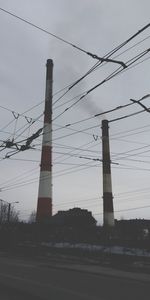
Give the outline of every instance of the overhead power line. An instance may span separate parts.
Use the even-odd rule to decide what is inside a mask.
[[[150,205],[146,205],[146,206],[135,207],[126,209],[116,210],[113,212],[117,213],[127,211],[132,211],[140,209],[149,208],[150,208]],[[96,213],[93,215],[101,215],[104,213]]]
[[[67,86],[69,87],[67,91],[57,99],[55,100],[54,104],[62,99],[70,90],[73,87],[82,80],[92,73],[98,70],[99,70],[100,67],[105,67],[103,66],[107,64],[106,61],[103,65],[101,62],[97,62],[94,66],[87,71],[87,73],[86,73],[73,83]],[[146,40],[150,38],[150,35],[148,35],[148,36],[131,46],[126,49],[114,57],[115,59],[119,57],[123,54],[129,51],[140,44]],[[72,101],[76,98],[83,95],[84,93],[81,94],[67,101],[62,103],[53,109],[57,109]],[[114,53],[118,51],[118,47],[117,47],[111,51],[107,53],[104,57],[111,57]],[[123,44],[122,47],[124,46]]]
[[[85,96],[85,93],[88,91],[85,91],[81,93],[66,101],[55,107],[54,109],[57,109],[71,102],[73,102],[73,100],[78,99],[75,103],[72,104],[72,106],[76,105],[81,99],[79,99],[83,96]],[[136,67],[137,66],[142,63],[150,59],[150,57],[149,57],[147,58],[146,58],[142,60],[139,62],[138,62],[132,66],[128,67],[128,69],[126,70],[122,70],[122,72],[129,70]],[[64,114],[64,113],[70,109],[70,107],[67,108],[57,116],[55,117],[57,118]],[[115,75],[118,76],[119,76],[120,72],[119,72]],[[88,121],[88,118],[87,119]]]
[[[109,57],[121,48],[130,41],[134,38],[139,34],[145,30],[150,26],[150,24],[147,24],[147,25],[140,29],[138,32],[131,36],[131,37],[121,44],[104,56],[105,57],[100,59],[102,59],[101,62],[105,61],[104,60],[108,61],[110,60]],[[2,8],[0,8],[0,10],[1,10],[21,20],[22,21],[23,21],[37,28],[42,30],[42,31],[44,30],[44,32],[48,33],[53,36],[63,41],[68,43],[68,42],[61,38],[39,27],[16,15]],[[90,70],[86,74],[74,83],[69,88],[69,90],[82,79],[87,75]],[[76,47],[76,46],[69,42],[69,44],[70,44]],[[93,66],[95,67],[97,64],[97,63]],[[95,57],[93,58],[96,58],[96,54],[95,56],[94,54]],[[94,55],[93,54],[91,54],[92,56]],[[82,49],[81,49],[81,50],[85,51]],[[58,100],[59,99],[55,100],[58,101]],[[60,113],[59,117],[61,115]],[[91,69],[92,71],[92,68]],[[65,93],[66,95],[66,92]],[[62,96],[61,97],[62,99]]]
[[[117,159],[118,160],[124,160],[136,162],[143,163],[150,164],[150,160],[148,161],[146,160],[134,159],[126,157],[122,157]],[[136,154],[135,153],[135,155],[136,155]]]
[[[21,182],[17,184],[17,183],[7,188],[6,188],[3,190],[1,191],[6,191],[15,189],[23,187],[27,185],[34,184],[32,183],[37,183],[39,179],[37,176],[35,179],[34,177],[32,181],[31,179],[26,181],[25,181],[21,183]],[[88,169],[92,167],[95,167],[95,165],[82,164],[82,165],[77,166],[75,170],[75,166],[73,171],[66,172],[66,174],[64,171],[64,174],[59,174],[54,176],[54,178],[66,175],[73,173],[74,173]],[[47,178],[47,176],[46,176],[42,178],[42,180],[46,180],[44,179]],[[81,167],[84,166],[86,167]]]
[[[126,154],[137,151],[142,150],[140,149],[150,148],[150,144],[140,147],[129,150],[124,152],[118,153],[113,155],[113,157],[118,157],[120,155]],[[134,154],[135,156],[135,153]]]
[[[148,108],[138,100],[132,99],[130,99],[132,102],[139,105],[143,108],[144,108],[144,110],[148,112],[149,113],[150,113],[150,109]],[[150,94],[148,95],[147,95],[144,99],[150,96]]]
[[[0,184],[0,190],[1,190],[6,187],[7,187],[8,183],[10,185],[12,182],[14,185],[14,182],[22,180],[22,179],[28,177],[26,176],[31,176],[33,172],[38,169],[39,169],[39,167],[35,167],[18,175],[5,181]],[[31,175],[29,175],[30,173]]]
[[[82,144],[78,147],[82,147],[82,149],[86,147],[86,149],[90,149],[94,147],[95,147],[95,141],[93,140],[87,143]],[[69,159],[69,155],[68,157],[63,156],[65,155],[60,155],[62,156],[57,157],[57,162],[61,163]],[[73,154],[77,152],[78,156],[79,154],[80,156],[81,152],[80,150],[71,150],[67,153],[71,154],[72,152]],[[58,159],[61,159],[61,161],[59,160],[58,162]],[[54,162],[55,164],[55,159]],[[94,146],[93,144],[94,142]],[[64,157],[66,158],[63,158]]]
[[[84,122],[88,121],[94,118],[96,118],[100,116],[108,114],[113,112],[116,111],[129,107],[135,104],[136,103],[126,103],[128,104],[121,105],[111,109],[96,114],[91,117],[90,117],[83,119],[70,123],[66,124],[67,125],[61,126],[59,124],[60,129],[58,130],[68,128],[69,128],[73,125],[74,125]],[[150,95],[148,94],[144,96],[138,100],[140,102],[149,97]],[[145,110],[140,111],[142,112],[133,113],[136,114],[143,112]],[[113,119],[112,121],[110,120],[109,122],[113,122]],[[55,129],[57,130],[59,129]],[[55,131],[54,129],[53,131]],[[131,115],[132,117],[132,114]],[[115,122],[115,119],[114,120]]]
[[[118,68],[109,75],[99,83],[95,85],[95,86],[88,90],[83,93],[84,94],[72,104],[65,109],[55,117],[54,116],[53,122],[65,113],[71,109],[83,99],[96,89],[107,82],[108,81],[119,75],[121,73],[126,71],[132,67],[134,67],[138,64],[134,65],[132,65],[144,56],[150,52],[150,47],[139,54],[135,56],[131,59],[127,61],[127,68],[125,70]],[[75,97],[77,98],[79,95]],[[148,58],[149,60],[149,57]]]
[[[117,121],[133,116],[141,113],[145,111],[146,111],[150,112],[149,109],[150,108],[148,108],[144,105],[141,103],[141,101],[149,97],[150,97],[150,94],[148,94],[144,96],[140,99],[138,100],[129,99],[132,101],[132,104],[136,104],[137,103],[143,107],[144,107],[144,109],[137,112],[136,112],[129,114],[126,115],[121,117],[110,120],[109,121],[109,122],[113,122]]]
[[[121,134],[121,138],[124,137],[129,136],[127,135],[122,135],[124,134],[132,132],[134,132],[133,134],[136,134],[134,131],[137,131],[144,128],[150,127],[150,124],[146,125],[134,128],[134,129],[127,130],[115,133],[116,134],[111,135],[111,139],[112,138],[117,136],[119,139]],[[130,137],[130,134],[129,135]]]
[[[69,45],[74,48],[88,55],[94,59],[96,59],[102,62],[109,62],[119,64],[124,68],[127,66],[121,61],[119,61],[112,59],[101,57],[97,55],[85,50],[78,46],[55,34],[54,34],[47,30],[19,16],[3,8],[0,8],[0,10],[25,23],[47,34],[55,38],[68,45]],[[142,31],[145,30],[148,26],[147,24],[142,30]]]
[[[95,70],[96,70],[97,66],[99,66],[100,63],[98,61],[95,65],[94,63],[94,66],[90,68],[87,72],[74,82],[70,85],[69,86],[67,90],[57,99],[54,101],[53,105],[54,105],[64,97],[68,92],[80,82],[89,75]],[[72,101],[74,99],[73,97]],[[58,107],[59,106],[55,107],[58,108]]]
[[[80,120],[73,123],[67,124],[65,126],[55,125],[60,127],[59,128],[55,130],[66,129],[64,128],[69,129],[73,131],[72,133],[68,134],[58,137],[57,137],[52,140],[58,140],[71,136],[75,134],[84,133],[93,136],[93,134],[92,133],[88,133],[87,130],[88,130],[99,127],[99,125],[94,126],[86,128],[79,130],[73,129],[69,127],[72,125],[77,124],[83,121],[88,120],[86,119],[82,119],[84,120]],[[130,103],[120,106],[117,107],[110,110],[105,111],[101,113],[99,113],[89,118],[88,119],[90,119],[94,118],[98,116],[102,115],[115,111],[128,107],[134,104],[135,103]],[[108,122],[111,122],[119,120],[136,115],[141,113],[145,111],[143,110],[141,111],[126,115],[122,117],[111,120]],[[147,95],[145,95],[137,101],[142,101],[148,97],[150,96],[148,93]],[[118,132],[117,136],[119,134]]]
[[[100,152],[101,151],[95,151],[97,150],[93,151],[95,150],[84,149],[80,147],[67,146],[67,145],[60,144],[54,143],[53,149],[54,148],[68,149],[72,149],[74,152],[74,150],[81,151],[90,152],[98,155]]]
[[[75,130],[72,131],[75,131],[69,134],[63,135],[62,137],[62,135],[53,139],[53,141],[59,140],[72,136],[76,134],[83,133],[93,137],[94,135],[95,134],[86,133],[86,131],[91,129],[99,127],[99,125],[95,125],[97,126],[91,126],[93,127],[86,128],[82,130],[77,130],[79,131]]]
[[[110,123],[122,120],[136,115],[143,113],[145,110],[143,109],[144,110],[140,110],[140,111],[125,115],[121,117],[116,118],[111,120],[109,120],[109,124]]]
[[[131,116],[132,115],[134,115],[141,112],[142,111],[138,112],[125,116],[124,116],[120,118],[114,119],[116,120]],[[118,107],[112,110],[118,110],[116,109],[121,108],[131,105],[132,105],[135,103],[131,103],[129,104],[123,105],[125,106]],[[149,94],[148,94],[144,96],[139,100],[137,101],[141,101],[145,99],[150,96]],[[92,128],[98,127],[99,125],[98,126],[94,126],[84,129],[85,133],[87,129],[88,130]],[[80,131],[72,130],[76,132],[75,133],[83,132],[84,131]],[[61,136],[61,138],[65,137],[67,136]],[[66,135],[69,136],[73,134],[68,134],[70,135]],[[98,114],[94,116],[100,115]],[[123,159],[125,158],[127,157],[123,157]],[[113,120],[109,121],[112,122],[112,121]],[[28,139],[25,140],[28,141]],[[106,113],[108,112],[103,112]],[[21,140],[20,142],[22,142]],[[41,132],[41,129],[40,130]],[[39,137],[39,134],[38,135]]]
[[[150,191],[150,187],[145,187],[147,188],[144,188],[140,189],[142,188],[138,189],[128,190],[123,192],[117,193],[116,196],[118,196],[126,194],[138,193],[142,191],[143,192],[144,191],[148,191],[146,190]]]
[[[78,102],[83,99],[83,98],[89,94],[94,90],[103,84],[116,76],[122,72],[123,70],[119,68],[117,69],[108,76],[103,80],[99,83],[90,89],[82,96],[80,98],[78,101]],[[145,50],[139,54],[135,56],[131,59],[126,62],[126,68],[130,67],[133,64],[148,53],[150,52],[150,48],[149,48]]]
[[[121,52],[115,56],[114,57],[115,59],[119,57],[123,54],[128,52],[134,48],[142,43],[150,38],[150,35],[148,35],[148,36],[142,39],[131,46]],[[103,66],[98,66],[96,69],[95,71],[94,69],[94,72],[98,70],[99,70],[100,67],[102,67]],[[103,64],[104,67],[105,64],[107,63]]]
[[[81,165],[67,169],[65,169],[55,173],[56,175],[55,174],[54,178],[60,177],[71,174],[85,170],[95,167],[99,167],[99,165],[83,164],[79,164]],[[24,187],[24,186],[32,184],[37,182],[38,180],[38,176],[37,178],[30,180],[25,181],[14,184],[13,185],[6,188],[6,186],[3,191],[11,190],[14,189]],[[123,164],[118,167],[112,167],[119,170],[120,169],[125,169],[139,171],[150,171],[150,169],[146,169],[142,168],[130,167],[129,165],[125,165]],[[42,179],[44,180],[46,177],[46,176]]]

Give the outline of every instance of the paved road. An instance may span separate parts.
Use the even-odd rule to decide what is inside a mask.
[[[14,288],[10,288],[9,286],[9,289],[7,285],[8,284],[4,285],[0,283],[0,299],[3,300],[25,300],[29,299],[36,300],[41,300],[41,298],[39,298],[36,296],[31,295],[30,293],[22,292],[23,291],[18,291],[18,289]]]
[[[111,276],[108,276],[100,274],[96,275],[88,273],[68,270],[58,269],[53,268],[44,261],[35,261],[5,257],[0,257],[0,299],[3,300],[36,300],[34,299],[41,300],[81,300],[108,300],[112,299],[119,300],[150,300],[150,282],[145,282]]]

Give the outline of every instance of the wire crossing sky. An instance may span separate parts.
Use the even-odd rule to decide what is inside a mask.
[[[135,0],[122,3],[118,0],[111,2],[107,0],[103,1],[89,0],[78,1],[68,0],[41,0],[37,1],[33,0],[22,3],[18,0],[10,1],[0,0],[0,26],[1,30],[0,69],[1,88],[0,119],[0,161],[1,167],[0,182],[1,198],[9,202],[19,201],[18,208],[23,219],[27,220],[31,212],[36,209],[37,199],[42,136],[45,89],[46,61],[51,58],[54,63],[53,104],[53,195],[54,213],[61,209],[66,209],[77,206],[91,210],[98,222],[102,223],[102,167],[101,123],[102,119],[108,118],[109,122],[113,189],[116,218],[150,218],[150,212],[148,201],[149,194],[150,154],[149,125],[150,127],[149,97],[143,98],[150,93],[149,88],[150,47],[149,43],[150,33],[150,23],[149,14],[150,4],[148,0]],[[8,157],[8,153],[26,144],[30,140],[30,147],[25,151],[18,151],[15,155]]]

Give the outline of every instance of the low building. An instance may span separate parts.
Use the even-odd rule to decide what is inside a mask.
[[[66,211],[58,211],[58,213],[52,217],[53,221],[53,225],[54,223],[56,224],[71,227],[91,227],[96,226],[96,221],[91,212],[85,209],[82,209],[77,207],[77,208],[70,209]]]

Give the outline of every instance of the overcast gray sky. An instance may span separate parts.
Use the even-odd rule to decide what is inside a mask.
[[[0,110],[0,138],[1,142],[13,137],[18,141],[29,136],[42,126],[42,118],[35,123],[31,128],[22,133],[21,127],[29,125],[26,119],[20,116],[16,122],[12,111],[23,113],[37,104],[38,106],[26,113],[27,117],[36,118],[43,112],[44,107],[46,60],[52,58],[54,63],[54,93],[76,80],[97,62],[87,55],[39,30],[34,28],[7,14],[0,10],[0,33],[1,37],[0,56],[0,91],[1,95]],[[53,127],[53,211],[71,208],[77,206],[91,210],[98,221],[102,223],[102,168],[100,163],[62,154],[72,151],[73,155],[101,158],[101,119],[97,118],[90,121],[74,125],[70,128],[77,130],[84,130],[92,126],[98,127],[66,137],[62,137],[73,132],[69,128],[57,131],[54,130],[60,126],[92,116],[97,113],[128,103],[130,98],[139,99],[150,92],[149,81],[150,57],[148,53],[134,66],[100,87],[54,122]],[[149,0],[113,0],[54,0],[0,0],[0,7],[9,11],[51,32],[92,53],[103,56],[150,22],[149,18],[150,4]],[[120,164],[112,166],[112,174],[115,214],[115,218],[150,218],[150,188],[149,184],[150,172],[150,115],[145,112],[128,119],[116,122],[110,124],[110,141],[112,160]],[[17,154],[10,159],[2,159],[0,163],[1,169],[0,176],[1,198],[9,202],[20,201],[16,206],[22,218],[27,219],[31,211],[36,209],[37,203],[41,139],[34,141],[36,149]],[[54,106],[53,115],[56,116],[72,103],[64,104],[68,100],[90,88],[101,81],[117,68],[117,64],[107,63],[94,72],[63,98]],[[115,54],[121,55],[117,58],[125,62],[149,48],[150,27],[130,43]],[[141,109],[134,104],[131,109],[127,108],[106,116],[109,120]],[[4,158],[8,150],[0,152],[0,157]],[[150,97],[142,103],[149,106]],[[61,93],[54,97],[55,102]],[[93,136],[99,136],[96,141]],[[65,106],[56,107],[62,104]],[[77,152],[76,148],[81,148]],[[124,54],[120,53],[127,50]]]

